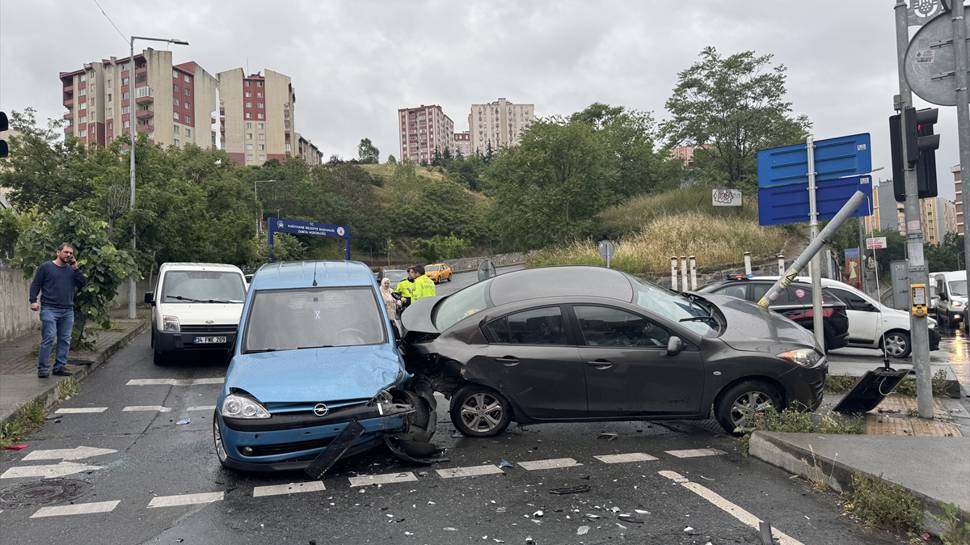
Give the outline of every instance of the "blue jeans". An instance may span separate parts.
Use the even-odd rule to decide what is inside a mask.
[[[38,364],[38,374],[49,374],[48,364],[51,351],[56,334],[57,345],[54,368],[55,371],[63,370],[67,362],[74,320],[74,310],[70,308],[42,308],[39,313],[42,326],[42,339],[39,347]]]

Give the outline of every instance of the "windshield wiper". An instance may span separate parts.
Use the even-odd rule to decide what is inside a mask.
[[[327,348],[334,347],[334,345],[318,345],[316,346],[301,346],[297,347],[298,350],[309,349],[323,348]]]
[[[176,299],[181,301],[196,302],[200,303],[207,302],[202,300],[186,297],[185,297],[178,295],[167,295],[165,297],[167,298],[171,298]]]
[[[696,316],[687,318],[683,318],[678,321],[681,322],[688,322],[703,321],[707,322],[712,323],[719,326],[720,322],[711,314],[703,316]]]
[[[209,299],[203,302],[212,303],[240,303],[244,302],[242,300],[226,299]]]
[[[264,348],[260,349],[257,349],[249,350],[244,353],[248,354],[252,353],[273,352],[278,350],[280,349],[274,348]]]

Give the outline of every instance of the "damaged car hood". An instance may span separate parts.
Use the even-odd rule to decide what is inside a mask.
[[[735,350],[773,353],[778,351],[779,342],[811,348],[816,346],[813,334],[793,321],[776,312],[762,308],[751,302],[729,296],[709,294],[704,293],[703,298],[716,305],[726,318],[726,327],[719,338]]]
[[[404,375],[402,359],[392,346],[350,346],[245,354],[235,357],[226,376],[226,388],[238,388],[244,390],[263,403],[290,402],[312,402],[371,398],[383,388],[403,380]]]

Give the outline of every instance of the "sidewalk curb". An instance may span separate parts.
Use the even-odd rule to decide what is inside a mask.
[[[852,475],[857,472],[897,485],[903,486],[884,478],[882,474],[877,475],[851,467],[837,460],[822,456],[812,451],[790,443],[764,432],[756,431],[750,437],[749,454],[759,460],[805,478],[811,482],[821,481],[837,492],[842,493],[851,489]],[[924,523],[928,531],[935,535],[940,535],[943,530],[938,518],[944,515],[943,502],[914,490],[903,487],[923,504]],[[964,520],[970,520],[970,513],[960,508]]]
[[[51,382],[49,386],[44,392],[22,402],[8,415],[0,418],[0,426],[4,425],[15,417],[23,406],[43,399],[45,410],[50,408],[58,402],[58,385],[67,378],[73,378],[79,382],[83,380],[118,351],[127,345],[137,336],[146,330],[147,322],[140,319],[140,323],[123,337],[96,355],[94,359],[88,360],[90,364],[81,365],[74,371],[72,377],[56,377],[59,379]]]

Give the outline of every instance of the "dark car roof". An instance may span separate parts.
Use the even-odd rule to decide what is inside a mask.
[[[591,296],[612,298],[627,302],[633,301],[633,288],[628,277],[617,271],[600,267],[578,266],[563,266],[523,270],[508,273],[494,277],[489,288],[489,297],[493,305],[498,306],[517,301],[540,298],[568,296]]]

